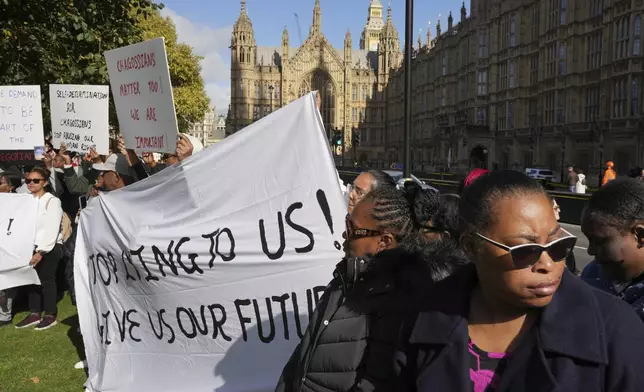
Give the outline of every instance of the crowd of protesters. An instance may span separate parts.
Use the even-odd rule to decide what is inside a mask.
[[[320,300],[304,336],[287,363],[278,382],[276,391],[625,391],[640,391],[644,382],[644,368],[638,360],[644,346],[644,182],[631,178],[612,179],[593,194],[582,216],[582,229],[589,241],[588,253],[595,258],[578,276],[573,253],[577,239],[558,224],[560,207],[538,182],[517,171],[488,171],[478,166],[468,176],[456,195],[426,190],[411,181],[400,187],[383,171],[373,170],[361,173],[350,187],[343,257],[336,266],[330,282]],[[128,186],[181,161],[202,148],[197,140],[181,135],[174,155],[143,154],[140,158],[119,139],[112,140],[109,155],[102,156],[91,150],[82,156],[49,146],[43,164],[29,168],[6,167],[0,175],[0,192],[28,193],[38,200],[38,217],[31,265],[37,272],[42,285],[16,288],[0,292],[0,326],[11,324],[13,298],[26,294],[30,313],[14,327],[44,330],[56,325],[59,265],[65,270],[66,283],[73,301],[73,253],[79,214],[85,200]]]
[[[537,181],[517,171],[490,171],[475,167],[461,187],[460,195],[442,194],[424,189],[410,181],[401,189],[383,172],[371,170],[359,174],[351,188],[344,244],[345,256],[337,265],[304,336],[284,368],[275,391],[468,391],[640,391],[644,382],[644,368],[638,359],[644,350],[644,182],[629,178],[611,179],[593,195],[583,215],[582,228],[590,243],[588,251],[596,259],[578,276],[573,253],[577,239],[558,224],[560,207]]]
[[[140,159],[133,150],[126,148],[122,138],[111,139],[109,153],[104,157],[91,148],[85,155],[69,152],[63,144],[59,150],[55,150],[50,142],[46,140],[46,153],[42,163],[28,167],[10,166],[0,169],[0,193],[28,193],[38,200],[38,209],[33,256],[29,263],[37,272],[41,284],[14,288],[0,291],[0,327],[12,324],[13,313],[12,306],[16,298],[23,295],[27,295],[29,314],[14,326],[19,329],[32,327],[36,330],[45,330],[57,325],[57,300],[65,285],[74,304],[73,261],[77,226],[83,202],[96,197],[101,193],[114,191],[141,180],[183,160],[204,148],[198,140],[190,136],[181,135],[178,139],[175,154],[167,154],[158,160],[153,154],[143,154]],[[59,279],[61,275],[66,279]]]

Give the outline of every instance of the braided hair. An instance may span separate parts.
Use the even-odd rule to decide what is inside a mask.
[[[628,229],[637,221],[644,221],[644,182],[631,178],[619,178],[609,182],[593,194],[583,212],[582,222],[589,219],[600,224],[614,227],[623,231]]]
[[[415,221],[416,227],[421,228],[428,223],[438,211],[440,206],[440,198],[438,193],[430,190],[423,189],[420,185],[413,181],[407,181],[404,185],[404,193],[411,206],[412,211],[412,215]]]
[[[364,200],[373,203],[373,207],[371,212],[371,216],[376,223],[377,230],[389,232],[397,236],[399,243],[413,245],[419,243],[420,239],[418,225],[414,216],[411,203],[404,193],[396,188],[391,186],[381,186],[377,187],[365,196]]]

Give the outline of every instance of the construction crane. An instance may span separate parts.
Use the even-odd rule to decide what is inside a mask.
[[[303,44],[302,33],[300,24],[299,17],[297,13],[294,13],[295,18],[298,31],[298,33],[300,41],[300,45],[302,45]]]

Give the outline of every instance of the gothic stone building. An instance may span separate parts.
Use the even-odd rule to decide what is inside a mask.
[[[243,0],[241,13],[234,26],[231,45],[231,103],[229,117],[229,132],[234,132],[311,91],[319,91],[322,99],[322,115],[326,129],[344,133],[345,147],[348,152],[352,147],[352,133],[359,129],[364,129],[363,138],[369,135],[374,143],[385,144],[385,118],[386,98],[384,93],[391,72],[400,66],[402,58],[398,33],[392,22],[390,8],[386,20],[380,0],[371,0],[368,21],[361,37],[359,50],[353,49],[351,33],[347,32],[343,49],[333,48],[321,31],[322,14],[319,0],[315,1],[312,26],[304,43],[298,49],[289,46],[289,32],[284,29],[281,47],[257,47],[251,22]]]
[[[412,62],[412,159],[415,170],[466,170],[472,150],[485,154],[488,167],[508,168],[547,167],[560,174],[570,163],[596,175],[605,161],[613,160],[622,174],[635,165],[644,165],[644,138],[642,88],[641,16],[644,11],[644,0],[471,0],[469,17],[464,3],[457,24],[449,14],[447,30],[443,31],[438,22],[433,39],[429,28],[424,41],[419,35]],[[231,127],[235,131],[311,90],[320,90],[323,98],[322,112],[327,127],[344,131],[347,151],[355,150],[359,160],[380,167],[402,161],[404,76],[398,34],[391,20],[391,8],[385,20],[380,0],[371,0],[367,22],[360,41],[360,50],[353,50],[351,36],[347,33],[344,50],[333,49],[321,33],[321,8],[316,0],[312,27],[304,44],[297,49],[289,48],[288,32],[284,31],[281,48],[256,47],[251,23],[242,2],[242,12],[234,28],[231,48],[232,62]],[[359,147],[351,146],[351,133],[360,135]]]

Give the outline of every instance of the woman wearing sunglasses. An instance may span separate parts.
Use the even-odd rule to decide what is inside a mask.
[[[393,186],[377,188],[358,202],[348,218],[345,236],[349,255],[337,265],[333,279],[320,300],[305,335],[283,371],[276,391],[393,391],[397,380],[393,363],[394,355],[401,327],[406,313],[417,301],[418,293],[423,293],[428,284],[450,275],[454,269],[466,262],[464,254],[438,248],[413,246],[420,243],[419,226],[414,222],[412,206],[404,194]]]
[[[62,256],[62,243],[61,222],[63,213],[60,200],[47,191],[48,182],[50,171],[42,167],[35,167],[27,173],[25,181],[30,192],[39,201],[35,237],[35,250],[30,264],[37,272],[41,282],[40,286],[33,285],[28,287],[28,297],[30,314],[15,326],[20,329],[35,326],[36,331],[50,328],[56,325],[57,305],[57,295],[56,276],[58,264]],[[41,311],[45,314],[41,319]]]
[[[497,171],[482,176],[464,190],[459,211],[462,243],[473,264],[434,286],[429,292],[423,310],[406,329],[407,335],[397,362],[400,366],[402,385],[397,390],[466,392],[491,391],[499,392],[532,391],[641,391],[644,379],[640,357],[644,349],[644,331],[639,320],[623,303],[585,284],[566,269],[564,260],[574,247],[576,239],[560,227],[555,218],[549,196],[537,182],[516,171]]]

